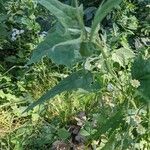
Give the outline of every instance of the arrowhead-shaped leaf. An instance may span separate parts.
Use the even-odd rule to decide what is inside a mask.
[[[134,63],[132,67],[132,78],[138,80],[140,83],[140,85],[138,89],[146,99],[146,100],[150,101],[150,58],[146,59],[142,58],[142,56],[138,56],[140,57],[136,58]]]
[[[80,88],[88,91],[92,91],[92,87],[94,90],[96,86],[94,86],[98,83],[93,83],[93,77],[92,73],[88,72],[90,71],[85,70],[81,70],[79,71],[74,73],[67,77],[63,80],[60,82],[55,86],[43,95],[40,99],[33,103],[28,107],[26,111],[28,111],[32,109],[36,106],[42,104],[46,101],[52,98],[58,94],[59,94],[65,91],[69,91],[76,90]]]

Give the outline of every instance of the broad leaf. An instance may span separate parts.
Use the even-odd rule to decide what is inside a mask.
[[[93,37],[97,28],[98,24],[102,23],[101,22],[112,9],[113,8],[120,4],[122,1],[123,0],[107,0],[104,4],[100,5],[98,9],[94,18],[93,24],[92,25],[90,39],[92,40]]]
[[[51,89],[38,100],[30,105],[26,111],[28,111],[32,109],[37,105],[43,104],[46,101],[52,98],[58,94],[59,94],[65,91],[69,91],[76,90],[80,88],[86,90],[90,90],[90,92],[93,86],[95,89],[95,82],[93,85],[93,76],[89,71],[85,70],[81,70],[77,72],[76,72],[65,78],[65,79],[58,83],[58,85],[57,85]]]
[[[29,62],[28,61],[28,65],[40,61],[42,57],[47,56],[53,61],[57,64],[61,64],[63,65],[70,66],[74,64],[81,59],[81,56],[79,52],[80,46],[80,34],[78,33],[66,30],[65,29],[63,26],[57,24],[57,25],[50,30],[45,40],[39,44],[37,48],[34,50],[31,58]]]
[[[140,83],[140,85],[138,89],[141,93],[143,96],[144,97],[145,97],[147,101],[150,101],[150,58],[146,59],[142,58],[142,56],[138,56],[140,57],[136,58],[132,67],[132,78],[138,80]]]
[[[72,27],[70,28],[78,27],[78,23],[77,12],[76,8],[73,7],[62,3],[57,0],[39,0],[39,3],[45,7],[60,21],[64,27]],[[80,14],[83,14],[83,8],[81,7],[79,8]]]
[[[134,56],[133,50],[132,52],[130,49],[121,48],[119,49],[118,49],[114,51],[113,50],[112,59],[113,61],[119,63],[119,65],[123,67],[128,64],[129,60],[133,58]]]
[[[33,52],[32,56],[29,62],[28,61],[28,65],[40,61],[43,57],[47,56],[55,62],[53,63],[69,66],[69,67],[73,65],[77,62],[81,60],[81,56],[79,50],[80,50],[81,36],[81,32],[78,23],[77,11],[76,8],[66,5],[62,3],[57,0],[39,0],[39,3],[43,5],[45,7],[57,18],[60,23],[53,27],[49,32],[45,40],[41,43],[38,46]],[[81,15],[82,15],[82,9],[80,6],[79,10]]]

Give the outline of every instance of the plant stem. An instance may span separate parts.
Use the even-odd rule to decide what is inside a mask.
[[[73,0],[71,0],[70,5],[71,3],[71,6],[75,7],[75,1]]]
[[[75,4],[77,10],[77,14],[78,20],[83,32],[84,37],[86,38],[87,36],[86,30],[84,24],[83,17],[82,19],[81,13],[78,6],[78,0],[74,0],[74,4]]]
[[[111,66],[108,60],[108,57],[105,52],[103,48],[103,47],[100,46],[100,44],[97,44],[97,45],[100,50],[105,61],[105,64],[108,71],[113,77],[116,81],[117,82],[119,83],[122,88],[122,85],[120,81],[117,77],[113,70],[112,71]]]

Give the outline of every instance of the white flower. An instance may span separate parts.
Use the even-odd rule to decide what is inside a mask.
[[[135,123],[136,121],[136,124],[142,123],[140,122],[142,121],[140,116],[139,115],[135,115],[130,117],[134,120]]]
[[[102,67],[102,66],[99,62],[95,62],[97,63],[95,64],[98,69],[101,69]]]
[[[19,35],[25,32],[23,31],[25,30],[19,30],[15,28],[12,30],[12,35],[11,40],[14,41],[18,38],[16,37],[21,37]]]
[[[24,30],[20,30],[20,34],[24,33]]]
[[[13,32],[12,35],[12,37],[15,37],[16,36],[16,32]]]
[[[129,124],[139,125],[141,122],[142,121],[140,116],[138,115],[134,115],[130,116],[127,116],[126,118],[126,122]]]
[[[21,31],[17,30],[15,31],[16,35],[19,35],[21,33],[19,32]]]
[[[107,90],[110,92],[112,92],[114,89],[113,85],[110,83],[107,85]]]
[[[15,32],[19,29],[14,28],[12,31],[13,32]]]
[[[43,31],[40,35],[40,36],[45,37],[48,33],[45,31]]]
[[[139,81],[134,79],[135,80],[131,80],[131,82],[130,82],[133,87],[138,88],[140,86],[140,82]]]
[[[43,31],[42,34],[47,34],[47,32],[45,31]]]
[[[136,129],[138,133],[142,135],[143,134],[145,134],[146,130],[140,123],[137,127],[137,129]]]
[[[147,5],[145,6],[150,8],[150,5]]]
[[[12,36],[11,40],[14,41],[17,39],[15,36]]]

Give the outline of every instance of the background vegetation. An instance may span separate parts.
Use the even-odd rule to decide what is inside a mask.
[[[74,0],[60,0],[66,10],[67,17],[63,18],[63,14],[53,11],[46,6],[43,1],[29,0],[0,0],[0,102],[0,149],[5,150],[28,150],[63,149],[67,150],[71,149],[80,150],[88,149],[99,150],[150,150],[150,144],[150,46],[150,5],[149,0],[124,0],[113,8],[102,20],[98,19],[98,26],[93,34],[93,42],[89,41],[91,34],[91,27],[94,21],[94,17],[100,5],[103,6],[112,0],[103,1],[99,0],[80,0],[78,4],[83,4],[83,25],[82,22],[82,7],[77,7]],[[60,46],[62,48],[55,51],[57,53],[47,53],[46,50],[52,46],[55,48]],[[58,9],[61,3],[56,0],[49,1],[53,7],[57,4]],[[50,89],[47,99],[41,95]],[[72,49],[80,49],[75,56],[72,53]],[[71,5],[70,10],[68,13],[65,5]],[[80,15],[76,18],[74,14],[78,14],[80,11]],[[73,21],[68,22],[69,16]],[[105,14],[107,10],[105,8],[103,13]],[[69,44],[64,43],[67,41]]]

